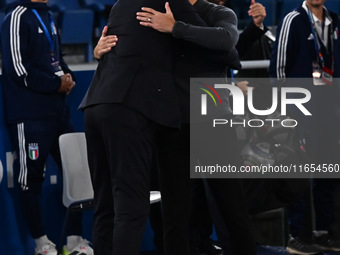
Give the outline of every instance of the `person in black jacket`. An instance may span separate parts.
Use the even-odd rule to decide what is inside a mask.
[[[165,215],[165,250],[166,254],[190,254],[189,245],[188,220],[187,216],[190,211],[190,207],[188,207],[188,199],[180,200],[176,204],[176,194],[172,191],[177,190],[187,189],[187,171],[180,173],[185,175],[185,177],[177,176],[179,180],[184,180],[185,182],[174,180],[172,178],[176,176],[176,172],[173,172],[171,179],[168,180],[167,190],[161,187],[162,193],[163,207],[163,211]],[[226,34],[225,38],[231,42],[226,44],[216,42],[216,45],[219,45],[219,50],[212,53],[215,56],[219,56],[223,52],[225,56],[229,57],[228,60],[236,58],[237,61],[238,59],[236,52],[234,50],[233,54],[236,54],[236,57],[230,57],[228,52],[224,51],[232,50],[237,40],[237,33],[235,18],[231,15],[231,22],[225,22],[236,37],[236,38],[230,37]],[[187,58],[181,54],[181,60],[176,62],[176,73],[180,74],[180,66],[186,67],[187,62],[190,66],[193,62],[189,54]],[[102,43],[102,38],[99,42],[94,52],[97,58],[101,56],[96,54],[103,51],[98,49]],[[211,62],[204,64],[204,60],[202,60],[197,55],[197,60],[208,68]],[[191,51],[192,45],[188,45],[184,54]],[[162,182],[163,187],[165,186],[166,178],[164,178]],[[168,133],[166,133],[165,142],[169,139]],[[122,42],[118,35],[118,44]],[[174,6],[170,3],[175,15]],[[186,115],[181,117],[183,119],[188,116],[185,112]],[[185,199],[187,194],[183,193]],[[182,72],[187,71],[184,68]],[[185,86],[188,84],[181,83]],[[111,46],[115,46],[113,42]],[[215,34],[217,32],[211,31]],[[113,36],[110,38],[114,40]],[[109,52],[110,47],[107,48]],[[223,66],[221,69],[225,69]],[[182,187],[183,183],[185,187]],[[182,193],[178,194],[182,196]],[[183,211],[186,214],[182,214]],[[178,184],[182,185],[178,186]]]
[[[87,141],[88,157],[94,191],[95,215],[94,214],[93,242],[95,254],[135,255],[139,253],[141,242],[149,211],[149,192],[150,172],[154,159],[154,139],[156,127],[161,126],[177,129],[180,125],[180,113],[175,93],[172,73],[173,59],[176,50],[174,42],[171,36],[140,26],[136,18],[136,13],[144,6],[149,6],[161,12],[164,8],[165,1],[155,0],[119,0],[112,8],[108,23],[108,35],[117,35],[119,40],[114,48],[100,58],[99,64],[88,92],[80,107],[85,111],[85,132]],[[171,0],[175,15],[180,19],[198,25],[206,25],[193,11],[189,3],[181,0]]]
[[[6,118],[13,143],[19,158],[20,171],[18,181],[21,187],[21,194],[22,208],[29,231],[36,243],[35,254],[57,255],[55,245],[47,238],[42,219],[42,209],[40,200],[46,160],[50,153],[61,170],[61,162],[58,141],[59,135],[74,131],[71,121],[68,107],[64,99],[71,91],[75,84],[73,74],[64,61],[62,57],[57,30],[55,26],[46,0],[20,0],[8,5],[8,12],[1,28],[1,42],[3,85]],[[64,252],[78,252],[82,248],[83,254],[94,254],[87,241],[81,238],[81,217],[73,214],[74,218],[70,221],[72,225],[68,231],[67,244],[64,248]]]
[[[295,109],[288,109],[288,114],[297,120],[299,124],[296,128],[297,132],[297,139],[304,149],[305,158],[299,157],[300,161],[307,164],[326,165],[339,164],[339,144],[338,139],[339,135],[338,92],[339,64],[340,58],[338,32],[340,28],[340,21],[338,15],[325,7],[325,0],[304,0],[296,8],[285,16],[278,28],[277,37],[270,61],[270,76],[284,82],[290,78],[307,78],[309,82],[301,82],[301,86],[311,92],[311,100],[306,104],[306,108],[311,112],[312,116],[307,117]],[[294,254],[303,254],[307,253],[314,254],[322,251],[333,250],[340,251],[340,245],[338,229],[334,232],[331,225],[336,216],[336,201],[340,183],[336,178],[327,179],[325,178],[319,179],[314,174],[311,188],[313,192],[312,197],[309,189],[302,193],[303,198],[288,207],[291,237],[287,246],[287,252]],[[328,234],[315,238],[313,234],[314,227],[318,230],[327,230]]]
[[[227,42],[223,38],[225,34],[226,39],[229,40],[227,35],[225,33],[223,36],[223,30],[217,32],[211,32],[213,28],[202,28],[210,35],[199,33],[203,29],[196,27],[188,31],[190,29],[190,25],[180,24],[176,26],[175,25],[173,34],[175,34],[180,38],[193,41],[195,43],[204,44],[207,48],[202,49],[198,49],[199,54],[195,54],[195,57],[189,55],[189,57],[182,56],[179,61],[180,62],[177,66],[178,75],[174,74],[178,77],[177,81],[176,86],[182,84],[182,89],[178,89],[177,91],[188,91],[185,93],[178,93],[179,98],[182,103],[182,109],[188,109],[188,105],[187,100],[189,91],[185,88],[189,82],[189,80],[185,80],[181,81],[180,75],[188,72],[187,68],[180,68],[181,66],[185,67],[187,61],[187,65],[192,66],[192,63],[203,63],[206,57],[205,54],[209,47],[218,48],[229,49],[233,44],[224,43]],[[245,40],[252,39],[245,43],[241,43],[242,40],[240,40],[236,47],[243,48],[244,53],[247,49],[248,45],[264,34],[267,28],[262,29],[257,27],[257,26],[261,27],[264,17],[260,17],[265,15],[265,10],[263,6],[257,3],[255,9],[254,5],[251,9],[250,13],[254,18],[254,23],[249,25],[247,32],[244,33],[250,36],[241,36]],[[188,234],[188,230],[186,228],[185,215],[181,215],[181,211],[184,212],[189,211],[185,209],[188,205],[187,200],[180,200],[185,202],[180,204],[176,202],[176,199],[173,199],[175,206],[168,206],[172,212],[175,209],[174,214],[170,213],[170,215],[179,215],[179,218],[173,217],[173,221],[170,225],[173,229],[171,234],[173,238],[168,238],[174,240],[181,239],[180,243],[185,243],[187,239]],[[95,56],[100,59],[100,54],[97,52],[103,52],[110,51],[111,47],[115,46],[115,40],[118,40],[113,36],[103,36],[99,42],[95,50]],[[215,63],[211,65],[211,61],[207,62],[204,67],[205,73],[209,70],[215,70],[215,73],[214,75],[219,73],[216,70],[222,70],[223,74],[224,64],[219,64],[217,69],[216,54],[214,56]],[[173,241],[169,243],[171,243],[173,247],[172,249],[177,249],[176,252],[184,252],[183,248],[186,245],[179,245],[178,241]],[[179,155],[187,155],[180,153],[188,151],[187,148],[182,148],[184,147],[178,144],[178,148],[174,148],[175,151],[179,151]],[[182,110],[182,120],[186,123],[188,120],[188,110]],[[169,196],[176,197],[170,187],[168,194],[163,190],[162,196]],[[180,197],[184,194],[183,189],[176,186],[176,190],[178,190],[178,197]],[[153,22],[148,21],[148,16],[145,20],[145,25],[150,26],[156,26]],[[225,58],[226,63],[232,66],[234,65],[231,63],[232,59],[229,55],[229,58]],[[215,35],[221,35],[221,32],[223,37],[219,36],[220,41],[211,36],[215,33]],[[105,45],[105,40],[111,40],[111,44],[106,44],[108,47],[101,45]],[[232,26],[232,22],[225,22],[225,26]],[[174,177],[176,179],[175,182],[178,183],[176,180],[182,177],[178,175]],[[170,158],[177,158],[177,156],[173,157],[170,153]],[[169,181],[168,182],[171,186],[173,182]],[[216,17],[217,21],[221,15]],[[178,233],[183,233],[183,232],[187,233],[183,235]],[[195,47],[190,44],[189,47]],[[196,48],[191,52],[195,52]],[[185,170],[181,172],[185,174]],[[167,177],[163,179],[169,180]],[[166,29],[168,28],[162,28],[162,30]],[[233,39],[238,38],[237,37],[231,38]],[[199,59],[202,57],[203,55],[203,59]],[[192,73],[192,67],[190,71]],[[141,19],[143,22],[143,17]],[[256,36],[258,38],[253,38]],[[177,167],[172,168],[176,169]],[[201,39],[205,39],[202,41]],[[164,205],[164,198],[163,203]]]
[[[225,58],[223,63],[219,57],[222,51],[232,50],[236,45],[238,39],[237,22],[235,14],[228,8],[210,3],[204,0],[191,0],[190,2],[209,27],[205,29],[178,21],[171,16],[171,11],[169,6],[165,14],[148,9],[143,9],[143,11],[136,14],[142,25],[152,27],[158,31],[171,33],[173,37],[184,40],[191,43],[181,58],[177,61],[175,75],[177,94],[181,105],[182,123],[180,134],[174,137],[169,137],[169,132],[161,132],[158,149],[160,165],[161,194],[165,194],[166,198],[162,200],[164,220],[165,238],[168,236],[169,240],[165,239],[165,244],[170,243],[174,246],[179,241],[175,241],[177,235],[184,239],[184,233],[189,237],[190,203],[189,195],[190,191],[189,178],[190,139],[189,130],[189,98],[190,78],[197,77],[209,77],[220,78],[220,82],[226,78],[226,69],[231,59]],[[256,254],[255,242],[252,233],[242,190],[241,183],[237,180],[224,179],[220,180],[207,179],[207,183],[212,192],[224,222],[230,231],[231,248],[234,254]],[[236,135],[234,129],[227,129],[217,148],[223,148],[224,155],[230,159],[231,164],[235,163],[238,156],[234,146],[236,142]],[[224,107],[223,115],[230,118],[231,112],[228,101],[228,95],[221,95]],[[193,249],[191,254],[198,254],[198,250]],[[176,187],[171,187],[171,183],[176,183]],[[202,146],[207,145],[202,139]],[[207,134],[202,128],[202,134]]]

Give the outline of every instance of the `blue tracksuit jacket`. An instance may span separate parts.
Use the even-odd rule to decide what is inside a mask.
[[[44,3],[34,3],[27,0],[20,0],[10,5],[1,28],[1,51],[3,59],[2,66],[3,82],[2,80],[5,110],[8,123],[19,123],[29,119],[50,118],[60,117],[69,111],[65,103],[65,95],[57,92],[61,84],[61,78],[56,75],[51,63],[50,44],[47,38],[43,27],[39,20],[32,10],[35,9],[51,35],[55,45],[55,61],[60,61],[60,65],[64,73],[71,73],[61,56],[58,34],[56,29],[51,25],[49,7]]]

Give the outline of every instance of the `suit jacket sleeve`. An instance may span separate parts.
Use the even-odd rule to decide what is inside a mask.
[[[189,2],[190,1],[176,0],[171,0],[169,1],[170,7],[174,15],[174,17],[176,21],[180,21],[191,25],[198,26],[207,26],[206,22],[202,19],[193,7]]]
[[[239,39],[237,43],[236,48],[238,51],[241,58],[245,55],[254,42],[260,39],[268,30],[268,28],[264,26],[264,29],[261,29],[255,25],[253,21],[251,21],[244,31],[240,34]]]
[[[234,12],[230,9],[223,6],[219,6],[207,2],[203,0],[198,0],[194,7],[205,22],[209,25],[205,27],[190,24],[180,21],[176,22],[174,27],[173,34],[174,38],[183,39],[203,47],[210,49],[228,51],[233,49],[238,41],[237,18]]]

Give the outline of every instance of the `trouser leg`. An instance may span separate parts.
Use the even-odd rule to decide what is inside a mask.
[[[182,126],[182,130],[177,134],[173,134],[174,130],[166,129],[159,130],[157,137],[157,144],[160,172],[159,171],[162,196],[163,217],[164,223],[164,237],[165,255],[186,255],[190,254],[190,246],[189,242],[190,234],[189,230],[190,210],[190,204],[189,163],[189,126]]]
[[[152,166],[154,142],[154,123],[135,111],[118,104],[106,104],[85,109],[85,123],[89,165],[93,184],[95,209],[93,233],[94,253],[98,255],[138,255],[144,230],[149,213],[149,202],[150,170]]]

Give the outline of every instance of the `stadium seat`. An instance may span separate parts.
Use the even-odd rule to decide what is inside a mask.
[[[302,0],[282,0],[278,3],[278,7],[279,11],[278,16],[279,18],[278,23],[280,23],[287,14],[298,7],[304,1]]]
[[[77,10],[82,9],[82,7],[78,1],[79,0],[71,0],[73,1],[65,0],[49,0],[48,2],[52,9],[52,11],[63,12],[64,12],[67,10]]]
[[[84,133],[69,133],[60,136],[59,140],[59,144],[61,156],[62,163],[63,179],[63,204],[68,208],[76,203],[80,203],[84,201],[89,202],[93,199],[93,191],[88,164],[87,157],[86,141]]]
[[[5,7],[9,4],[17,0],[0,0],[0,10],[3,11],[4,11]]]
[[[85,50],[85,61],[90,62],[93,58],[93,47],[92,38],[94,25],[94,14],[92,10],[81,7],[77,0],[71,0],[73,1],[65,0],[49,0],[49,4],[56,17],[58,26],[61,32],[61,42],[63,45],[68,44],[81,44],[86,45]]]
[[[94,195],[88,163],[87,153],[87,149],[85,133],[81,132],[77,132],[75,133],[70,133],[64,134],[59,137],[59,145],[62,164],[63,180],[63,196],[62,201],[67,210],[59,245],[57,250],[61,251],[67,225],[70,214],[73,211],[81,211],[93,208],[93,199]],[[161,195],[159,191],[150,191],[150,204],[152,204],[161,201]]]
[[[93,191],[89,168],[88,164],[86,140],[85,133],[81,132],[77,132],[73,133],[62,134],[59,138],[59,145],[62,163],[63,179],[63,203],[67,208],[74,207],[78,207],[82,208],[88,206],[92,207]],[[160,191],[150,191],[150,203],[155,203],[161,200]],[[79,204],[84,203],[83,206]]]
[[[82,4],[88,6],[94,5],[98,6],[95,8],[102,8],[106,6],[111,6],[115,4],[116,2],[116,0],[80,0]]]
[[[83,133],[69,133],[59,136],[59,143],[62,165],[63,179],[63,196],[62,200],[64,205],[67,209],[67,211],[63,226],[60,242],[58,248],[59,252],[61,255],[62,244],[66,233],[66,229],[71,211],[81,211],[93,208],[93,191],[87,159],[87,154],[85,134]]]
[[[80,0],[82,6],[91,9],[95,12],[95,35],[97,38],[100,37],[102,29],[107,23],[109,12],[111,8],[116,2],[116,0]]]
[[[264,24],[267,26],[272,26],[276,24],[277,3],[277,0],[260,0],[256,2],[258,2],[265,6],[267,15],[264,21]]]

